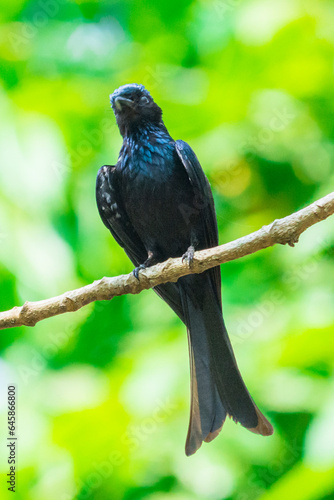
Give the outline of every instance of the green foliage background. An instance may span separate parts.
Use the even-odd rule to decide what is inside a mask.
[[[188,141],[198,155],[214,189],[221,242],[240,237],[298,209],[333,190],[334,124],[334,2],[329,0],[230,0],[110,1],[20,0],[0,3],[0,112],[0,309],[62,293],[102,277],[130,272],[132,266],[99,220],[94,197],[95,176],[100,165],[116,162],[121,141],[109,103],[109,94],[122,83],[144,83],[164,111],[164,120],[173,137]],[[276,247],[222,266],[225,317],[241,370],[253,397],[275,426],[275,434],[269,438],[258,437],[227,420],[220,436],[189,459],[183,455],[189,412],[189,369],[185,327],[152,291],[91,305],[78,312],[44,321],[32,329],[23,328],[1,332],[0,498],[6,498],[7,451],[6,446],[6,384],[17,383],[18,411],[18,447],[17,500],[123,499],[176,500],[328,500],[334,498],[334,306],[333,219],[309,229],[295,248]]]

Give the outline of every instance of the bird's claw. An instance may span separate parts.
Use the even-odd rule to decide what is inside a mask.
[[[139,271],[143,269],[145,269],[153,265],[156,261],[155,257],[152,251],[149,251],[147,260],[143,263],[141,264],[133,270],[133,275],[137,278],[135,279],[139,280]]]
[[[195,250],[193,246],[190,246],[187,250],[182,256],[182,262],[184,262],[186,260],[188,263],[189,267],[192,265],[194,257]]]
[[[132,271],[135,278],[139,281],[139,271],[146,268],[146,265],[142,264],[138,266]]]

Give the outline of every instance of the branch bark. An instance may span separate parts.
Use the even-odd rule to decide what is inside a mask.
[[[212,248],[196,252],[191,267],[180,258],[169,259],[165,261],[140,272],[139,281],[134,277],[132,273],[109,278],[105,277],[90,284],[55,297],[35,302],[27,302],[22,306],[0,313],[0,329],[22,326],[34,326],[38,321],[68,312],[73,312],[90,303],[99,300],[109,300],[116,296],[130,293],[137,294],[143,290],[168,282],[176,282],[180,277],[194,273],[200,273],[208,269],[229,261],[235,260],[276,244],[288,244],[293,247],[298,241],[301,234],[309,227],[325,219],[334,213],[334,191],[303,209],[284,218],[276,220],[255,232],[228,243]]]

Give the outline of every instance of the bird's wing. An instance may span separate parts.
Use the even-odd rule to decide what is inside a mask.
[[[218,245],[218,229],[216,215],[213,198],[210,185],[200,164],[194,152],[188,144],[180,139],[174,142],[177,153],[183,164],[195,193],[196,201],[196,206],[202,215],[205,232],[207,249]],[[220,268],[219,266],[212,269],[210,273],[217,295],[220,306],[221,304],[221,283]]]
[[[131,223],[117,195],[118,190],[117,183],[116,166],[103,165],[98,172],[96,184],[96,197],[98,209],[102,220],[117,242],[125,251],[128,256],[135,266],[142,264],[147,258],[147,252],[140,238]],[[176,283],[167,283],[154,288],[154,290],[176,313],[184,322],[184,318],[179,291]]]
[[[117,242],[125,251],[133,263],[137,266],[144,262],[147,257],[147,253],[143,244],[132,225],[117,196],[118,191],[117,187],[116,166],[103,165],[98,172],[96,183],[96,199],[99,212],[102,220],[105,225],[110,231]]]

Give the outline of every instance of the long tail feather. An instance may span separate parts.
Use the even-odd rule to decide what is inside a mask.
[[[227,414],[236,421],[252,432],[266,436],[273,433],[272,426],[256,406],[247,389],[239,371],[229,338],[226,330],[218,301],[211,282],[209,272],[199,275],[193,275],[183,278],[179,282],[183,310],[188,330],[189,349],[191,373],[191,408],[190,421],[186,445],[186,454],[190,455],[200,447],[203,441],[211,441],[219,434]]]

